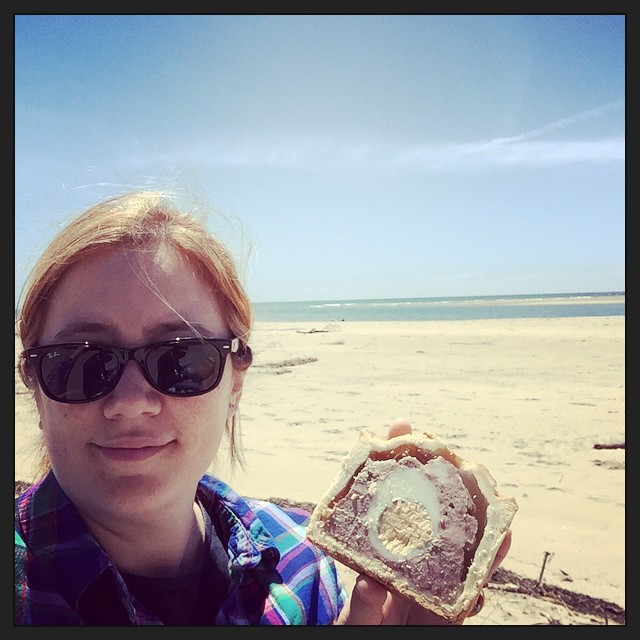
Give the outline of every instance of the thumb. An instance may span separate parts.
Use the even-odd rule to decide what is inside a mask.
[[[409,434],[413,431],[410,422],[407,420],[402,418],[398,418],[391,421],[388,430],[388,434],[387,436],[389,439],[396,436]]]

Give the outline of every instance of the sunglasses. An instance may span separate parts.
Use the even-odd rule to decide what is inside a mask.
[[[35,347],[25,350],[26,362],[33,366],[40,385],[46,396],[57,402],[72,404],[91,402],[102,398],[114,390],[120,379],[127,363],[132,360],[139,364],[146,379],[153,388],[166,395],[180,397],[198,396],[213,390],[218,386],[222,377],[227,354],[240,352],[241,347],[239,339],[195,338],[178,338],[130,349],[105,345],[88,341]]]

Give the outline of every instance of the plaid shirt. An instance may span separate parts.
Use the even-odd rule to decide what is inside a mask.
[[[198,486],[198,498],[213,520],[222,524],[225,533],[221,537],[227,548],[231,584],[226,598],[221,604],[215,623],[221,625],[272,625],[291,624],[324,625],[335,621],[345,601],[346,593],[339,580],[334,561],[305,539],[308,512],[295,508],[284,509],[265,501],[242,498],[223,482],[205,474]],[[40,482],[15,499],[15,580],[14,625],[84,625],[76,610],[80,596],[104,571],[113,582],[131,625],[163,624],[160,619],[132,596],[115,566],[90,533],[74,506],[51,472]]]

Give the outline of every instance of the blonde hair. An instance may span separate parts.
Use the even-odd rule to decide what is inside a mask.
[[[238,354],[232,354],[233,367],[241,370],[250,367],[252,356],[248,343],[253,321],[253,311],[247,295],[239,279],[234,259],[228,249],[212,234],[193,212],[181,212],[172,202],[169,195],[156,191],[136,191],[111,198],[90,207],[61,230],[44,251],[30,273],[17,319],[17,330],[24,349],[36,346],[43,328],[52,292],[68,269],[95,251],[109,247],[138,248],[155,243],[175,250],[215,292],[225,319],[234,336],[238,337],[242,346]],[[242,466],[242,456],[239,440],[239,419],[235,415],[227,422],[226,429],[230,444],[230,457],[232,464],[239,462]],[[26,386],[34,390],[34,379],[27,367],[23,353],[19,361],[19,373]],[[44,444],[40,444],[39,473],[46,473],[50,467]]]

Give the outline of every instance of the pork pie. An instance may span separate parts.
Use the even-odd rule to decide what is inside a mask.
[[[489,571],[518,507],[514,499],[499,493],[494,479],[484,465],[466,461],[451,451],[438,436],[426,433],[415,433],[384,439],[365,429],[360,432],[331,486],[316,505],[307,528],[307,538],[339,561],[357,571],[371,576],[388,587],[452,623],[461,622],[469,613],[489,577]]]

